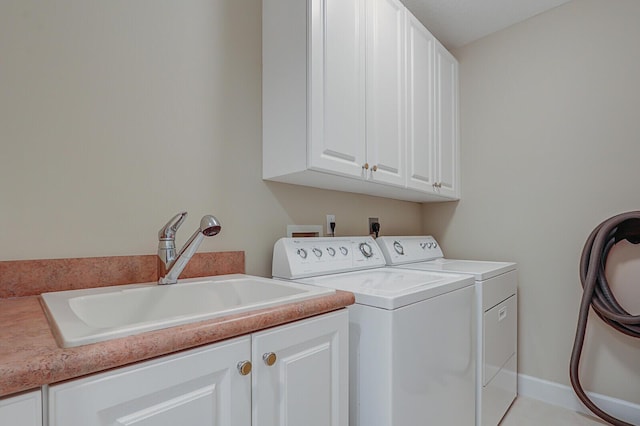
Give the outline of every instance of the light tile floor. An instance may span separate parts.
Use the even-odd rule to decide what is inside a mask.
[[[500,426],[538,426],[542,425],[547,426],[597,426],[606,425],[607,423],[600,419],[532,399],[518,396],[500,424]]]

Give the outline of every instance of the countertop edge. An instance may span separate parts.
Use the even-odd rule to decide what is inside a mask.
[[[65,349],[58,347],[41,305],[39,296],[0,300],[0,397],[52,384],[209,344],[340,309],[352,304],[356,301],[353,293],[336,290],[336,293],[288,304],[140,334],[78,347]]]

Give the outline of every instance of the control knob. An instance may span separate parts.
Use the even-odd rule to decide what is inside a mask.
[[[394,241],[393,246],[395,251],[400,255],[404,255],[404,249],[402,245],[399,241]]]
[[[366,242],[362,242],[364,243],[360,243],[359,248],[361,252],[365,257],[365,258],[369,258],[373,256],[373,250],[371,246]]]

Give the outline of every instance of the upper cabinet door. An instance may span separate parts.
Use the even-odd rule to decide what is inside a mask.
[[[437,42],[435,59],[436,67],[436,138],[437,178],[439,194],[454,198],[459,197],[459,172],[458,168],[459,160],[458,119],[458,64],[456,60],[441,44]]]
[[[365,0],[310,0],[310,29],[308,57],[309,102],[307,114],[309,138],[308,162],[309,168],[358,177],[363,176],[363,167],[365,161]]]
[[[406,157],[405,134],[405,72],[404,47],[405,33],[404,28],[405,8],[398,0],[369,0],[367,4],[367,158],[370,168],[367,177],[372,180],[404,187],[406,183],[405,166]]]
[[[411,13],[407,13],[407,73],[407,187],[428,192],[435,192],[435,140],[434,142],[435,132],[434,124],[435,120],[434,70],[434,62],[435,38]]]

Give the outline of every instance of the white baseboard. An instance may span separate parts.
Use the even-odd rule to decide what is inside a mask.
[[[518,374],[518,394],[521,396],[541,401],[553,405],[562,407],[570,410],[595,416],[579,399],[576,395],[572,387],[521,374]],[[591,392],[587,392],[588,396],[597,406],[611,415],[632,424],[640,424],[640,405],[623,400]]]

